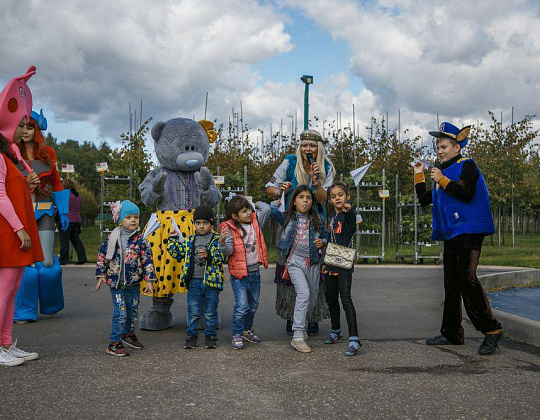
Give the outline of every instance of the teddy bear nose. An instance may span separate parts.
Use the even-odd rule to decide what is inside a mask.
[[[198,160],[193,159],[191,160],[186,161],[186,165],[192,168],[198,166],[199,163]]]

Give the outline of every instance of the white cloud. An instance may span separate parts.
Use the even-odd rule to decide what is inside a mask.
[[[297,0],[160,0],[76,1],[6,1],[0,19],[0,80],[5,81],[34,64],[39,70],[30,83],[36,102],[55,114],[51,130],[55,134],[54,122],[82,121],[92,124],[103,138],[115,138],[128,127],[127,105],[144,99],[144,117],[153,116],[155,121],[180,116],[201,118],[204,114],[205,92],[209,92],[209,118],[226,123],[233,110],[239,112],[241,99],[245,123],[253,129],[262,128],[267,133],[271,121],[275,133],[282,120],[287,134],[291,116],[296,112],[300,129],[303,115],[303,85],[298,81],[288,83],[264,80],[254,68],[263,66],[265,60],[294,51],[294,41],[284,28],[292,9],[297,9],[339,42],[346,42],[350,52],[350,70],[365,86],[358,94],[351,94],[350,79],[344,71],[322,81],[313,68],[316,83],[310,91],[310,116],[319,116],[318,127],[322,131],[323,120],[327,129],[340,110],[344,127],[352,122],[352,106],[354,102],[356,122],[362,132],[372,116],[389,113],[389,128],[398,128],[397,115],[400,108],[402,129],[409,128],[412,136],[436,127],[436,114],[459,125],[485,119],[488,110],[499,112],[515,106],[517,118],[537,112],[540,93],[540,20],[538,3],[525,0],[461,1],[434,2],[427,0],[338,1],[314,0],[308,2]]]
[[[328,0],[313,0],[308,3],[298,0],[289,0],[286,4],[300,9],[335,38],[346,41],[351,51],[351,70],[374,96],[376,101],[375,107],[395,115],[400,108],[414,118],[419,124],[433,126],[434,115],[438,112],[443,118],[456,121],[476,119],[487,114],[488,110],[509,109],[514,105],[521,116],[538,113],[538,98],[540,94],[540,20],[538,3],[524,0],[505,0],[470,2],[457,1],[433,2],[428,0],[359,2],[350,0],[341,1],[338,7],[331,7]]]
[[[220,1],[186,0],[180,1],[122,0],[113,2],[101,0],[91,2],[64,0],[52,2],[36,1],[9,1],[1,13],[0,52],[0,78],[6,81],[26,69],[29,64],[35,64],[38,69],[30,84],[35,98],[49,106],[59,121],[80,120],[95,121],[102,136],[115,137],[127,128],[127,105],[144,99],[145,114],[158,119],[167,119],[179,115],[188,116],[204,107],[205,92],[209,90],[211,99],[239,97],[238,93],[251,88],[256,83],[250,65],[288,51],[294,48],[280,16],[273,8],[253,1],[233,0]]]

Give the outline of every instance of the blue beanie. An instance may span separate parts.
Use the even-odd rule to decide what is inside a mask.
[[[140,212],[138,206],[129,200],[125,200],[121,202],[121,209],[119,215],[118,223],[120,223],[123,219],[125,217],[132,214],[140,215]]]

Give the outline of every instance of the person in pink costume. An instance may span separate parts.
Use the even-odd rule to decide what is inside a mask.
[[[0,234],[2,238],[0,245],[0,366],[15,366],[37,358],[38,354],[17,348],[12,336],[15,296],[21,280],[24,266],[43,260],[43,255],[34,217],[29,188],[37,187],[37,176],[28,168],[29,175],[26,180],[14,164],[22,159],[14,141],[20,139],[24,125],[28,120],[32,109],[32,96],[26,82],[36,72],[33,65],[22,75],[11,80],[0,94]]]

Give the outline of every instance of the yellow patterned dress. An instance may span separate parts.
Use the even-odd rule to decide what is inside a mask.
[[[156,213],[157,219],[160,223],[160,227],[150,234],[147,238],[151,248],[152,252],[156,275],[157,282],[154,288],[154,297],[170,297],[172,294],[188,292],[181,278],[182,269],[184,262],[180,263],[170,256],[166,248],[167,242],[173,227],[172,219],[174,219],[180,230],[184,238],[194,234],[195,230],[193,220],[193,211],[182,210],[174,211],[166,211],[158,210]],[[141,294],[146,286],[146,281],[141,282]]]

